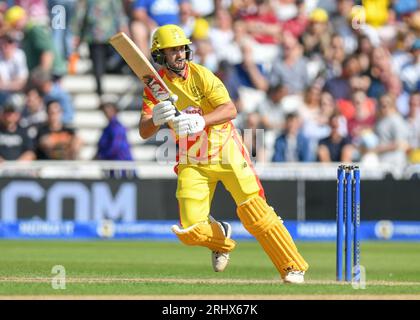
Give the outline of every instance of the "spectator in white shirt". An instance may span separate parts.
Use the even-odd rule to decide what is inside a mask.
[[[25,86],[28,76],[28,71],[25,54],[18,46],[18,41],[12,35],[5,35],[0,40],[0,99],[3,103],[12,94],[21,91]]]
[[[396,165],[405,165],[407,162],[407,158],[406,154],[409,149],[409,129],[407,121],[405,120],[397,110],[395,97],[390,94],[385,94],[380,97],[379,102],[379,115],[380,117],[376,125],[376,132],[379,139],[379,143],[375,150],[378,155],[381,162],[385,162],[392,163]]]
[[[240,62],[242,58],[240,49],[238,44],[236,40],[233,25],[232,17],[228,11],[224,9],[218,9],[215,14],[214,23],[209,32],[209,37],[219,61],[226,60],[231,64],[235,64]]]

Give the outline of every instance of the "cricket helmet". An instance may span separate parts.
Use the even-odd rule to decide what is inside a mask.
[[[151,54],[154,61],[155,62],[161,65],[165,63],[165,58],[162,49],[175,47],[185,45],[187,53],[187,59],[191,61],[191,49],[187,46],[192,43],[186,36],[182,28],[176,25],[172,24],[168,24],[160,27],[153,33],[151,50]]]

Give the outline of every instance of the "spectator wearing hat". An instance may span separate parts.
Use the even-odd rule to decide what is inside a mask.
[[[321,55],[324,48],[330,45],[331,41],[331,33],[329,27],[329,18],[328,14],[325,10],[320,8],[316,8],[316,9],[312,11],[309,17],[309,24],[307,30],[303,35],[303,43],[305,56],[309,57],[313,57],[315,55]]]
[[[18,46],[18,40],[11,33],[0,38],[0,103],[5,102],[11,94],[21,91],[26,83],[28,76],[28,71],[25,54]]]
[[[209,38],[209,26],[208,21],[202,18],[199,18],[195,20],[193,31],[191,35],[191,39],[193,43],[192,48],[194,52],[194,61],[204,66],[213,72],[216,72],[218,67],[218,60],[211,42]]]
[[[0,162],[7,160],[29,161],[35,159],[34,149],[32,141],[28,135],[26,130],[19,126],[20,113],[19,108],[15,105],[8,102],[0,109]]]
[[[57,52],[52,40],[51,33],[48,26],[30,21],[26,12],[21,6],[13,6],[6,11],[5,16],[5,22],[12,30],[12,32],[23,32],[22,47],[27,59],[28,68],[30,72],[36,68],[39,67],[51,73],[56,77],[62,77],[67,71],[67,67],[65,62]]]

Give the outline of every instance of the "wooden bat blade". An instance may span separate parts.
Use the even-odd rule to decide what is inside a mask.
[[[109,41],[111,45],[115,48],[136,75],[151,91],[154,97],[159,100],[166,100],[170,99],[170,90],[159,75],[147,58],[136,45],[123,31],[112,36]]]

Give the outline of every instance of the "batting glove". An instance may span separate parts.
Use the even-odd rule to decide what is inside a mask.
[[[153,109],[153,122],[155,126],[159,126],[164,124],[173,119],[174,119],[176,111],[175,107],[171,101],[162,101],[155,105]]]
[[[179,137],[180,136],[187,135],[202,132],[205,126],[205,122],[204,118],[200,115],[196,114],[181,114],[173,119],[172,124],[173,124],[173,128]]]

